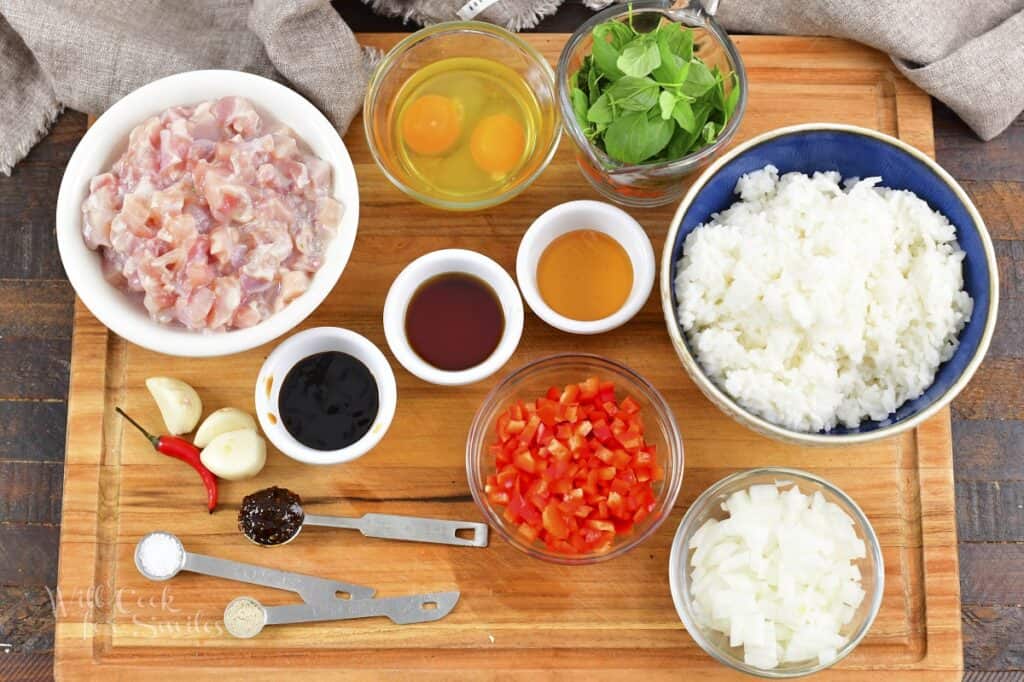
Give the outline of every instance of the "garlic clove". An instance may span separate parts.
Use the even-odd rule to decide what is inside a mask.
[[[172,435],[177,435],[189,432],[194,429],[202,414],[202,402],[195,389],[183,381],[174,378],[158,376],[147,378],[145,383],[160,411],[168,433]]]
[[[242,429],[219,434],[202,450],[200,458],[204,466],[217,476],[227,480],[241,480],[256,476],[264,467],[266,460],[266,445],[264,439],[254,429]]]
[[[255,419],[245,411],[232,407],[225,407],[212,412],[200,425],[196,432],[193,442],[198,448],[205,448],[216,437],[224,433],[247,429],[257,431],[257,425]]]

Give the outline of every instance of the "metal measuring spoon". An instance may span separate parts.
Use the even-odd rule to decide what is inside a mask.
[[[448,615],[459,600],[460,592],[441,592],[399,597],[344,601],[316,604],[297,604],[266,607],[254,598],[245,596],[234,599],[225,607],[224,616],[225,627],[229,633],[238,638],[250,638],[256,636],[267,625],[272,625],[354,619],[379,616],[386,616],[397,624],[409,624],[436,621]]]
[[[370,513],[357,518],[305,514],[298,495],[284,488],[273,487],[264,489],[245,497],[239,512],[239,528],[250,541],[263,546],[274,546],[286,544],[296,538],[304,525],[309,525],[358,530],[366,537],[423,542],[461,546],[487,547],[489,527],[483,523],[434,519],[406,516]],[[469,533],[471,537],[459,537],[459,531]]]
[[[143,536],[137,544],[134,556],[136,567],[143,576],[154,581],[170,580],[182,570],[230,580],[290,591],[297,593],[304,601],[328,603],[346,600],[338,598],[338,593],[344,593],[352,600],[364,600],[372,598],[376,590],[369,587],[340,581],[336,581],[188,552],[176,535],[163,531],[156,531]]]

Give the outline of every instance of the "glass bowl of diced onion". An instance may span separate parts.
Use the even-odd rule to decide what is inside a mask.
[[[829,668],[853,651],[868,632],[880,608],[884,586],[884,565],[878,538],[865,514],[845,492],[826,480],[804,471],[785,468],[761,468],[736,472],[713,485],[694,501],[682,520],[672,543],[669,571],[671,593],[678,615],[695,642],[709,655],[734,670],[769,679],[797,678]],[[712,528],[731,516],[747,520],[732,524],[727,534],[743,538],[746,533],[758,534],[756,518],[787,519],[786,494],[796,487],[807,499],[808,509],[821,511],[816,520],[831,519],[840,527],[802,535],[791,531],[802,523],[789,521],[786,547],[757,553],[770,559],[745,562],[741,552],[752,545],[739,539],[739,550],[730,557],[723,533],[711,538]],[[860,578],[858,590],[849,576],[838,575],[847,566],[833,564],[827,575],[834,575],[847,591],[809,588],[804,592],[792,588],[795,580],[787,580],[789,593],[782,595],[783,566],[793,567],[791,576],[808,567],[807,556],[821,557],[832,541],[852,548],[848,571]],[[841,624],[837,637],[819,622],[784,631],[784,623],[795,624],[811,609],[811,598]],[[757,608],[751,610],[740,595],[744,594],[744,576],[754,577]],[[766,608],[777,608],[774,619],[760,618]],[[780,640],[772,656],[770,643]],[[809,585],[796,576],[795,585]],[[800,513],[795,506],[787,513],[794,514]],[[818,586],[829,585],[829,581],[819,581]],[[747,648],[744,638],[755,644]],[[742,505],[744,514],[734,512]],[[722,509],[728,501],[731,511]]]

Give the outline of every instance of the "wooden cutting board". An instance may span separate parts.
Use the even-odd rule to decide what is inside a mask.
[[[231,404],[252,410],[253,381],[272,344],[234,357],[203,360],[177,359],[150,353],[108,333],[79,302],[75,314],[56,629],[56,675],[62,679],[176,679],[274,677],[304,673],[333,678],[464,679],[509,678],[662,679],[740,679],[703,653],[681,627],[670,598],[667,570],[670,543],[683,512],[703,489],[734,470],[764,465],[799,466],[830,479],[851,494],[871,518],[885,551],[886,581],[883,606],[871,632],[855,652],[821,679],[864,680],[883,671],[888,679],[959,679],[962,667],[959,592],[949,414],[944,411],[915,431],[874,445],[832,450],[804,449],[767,440],[736,424],[711,405],[689,381],[670,347],[656,293],[637,317],[623,328],[597,337],[565,336],[528,314],[521,347],[500,375],[545,354],[575,349],[606,355],[633,367],[661,390],[675,411],[685,441],[686,471],[677,507],[655,536],[620,559],[588,567],[557,567],[523,555],[495,536],[486,550],[368,540],[357,533],[313,528],[285,548],[254,547],[236,531],[235,514],[242,495],[275,483],[299,491],[312,513],[353,515],[384,512],[467,519],[480,518],[468,492],[464,468],[464,440],[476,407],[499,376],[466,388],[439,388],[415,379],[394,362],[400,397],[395,423],[378,448],[353,464],[319,468],[301,465],[271,451],[266,468],[256,480],[223,484],[219,511],[205,514],[202,487],[190,467],[158,455],[113,413],[118,404],[155,429],[162,422],[142,383],[154,373],[180,377],[198,388],[208,411]],[[360,178],[361,220],[353,257],[333,293],[303,326],[338,325],[363,333],[387,352],[381,322],[384,297],[392,279],[413,258],[441,247],[481,250],[512,271],[517,244],[532,219],[552,205],[573,198],[597,198],[576,169],[567,138],[551,166],[527,192],[501,207],[474,214],[445,213],[416,204],[390,185],[372,161],[358,120],[345,138]],[[813,121],[835,121],[877,128],[933,154],[930,99],[899,75],[885,55],[849,42],[820,38],[741,37],[737,40],[750,73],[750,101],[737,141],[782,125]],[[177,533],[192,551],[375,586],[380,596],[459,589],[463,598],[450,616],[433,624],[398,627],[383,619],[269,628],[255,640],[236,640],[222,632],[221,613],[228,600],[247,593],[270,605],[289,602],[295,595],[187,573],[167,583],[149,583],[137,573],[131,557],[138,538],[157,528]],[[674,206],[631,212],[647,229],[659,254]],[[567,36],[526,36],[554,63]],[[401,36],[367,35],[363,42],[387,48]]]

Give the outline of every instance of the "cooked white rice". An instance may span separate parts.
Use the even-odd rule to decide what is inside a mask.
[[[952,356],[958,345],[957,335],[970,318],[973,302],[963,289],[962,262],[965,255],[957,243],[955,226],[911,192],[878,187],[879,177],[841,184],[838,172],[780,175],[774,166],[742,176],[735,189],[742,199],[687,236],[675,283],[679,320],[700,365],[714,382],[747,409],[772,422],[794,430],[814,432],[841,424],[853,428],[866,418],[882,420],[904,402],[919,397],[932,382],[939,365]]]

